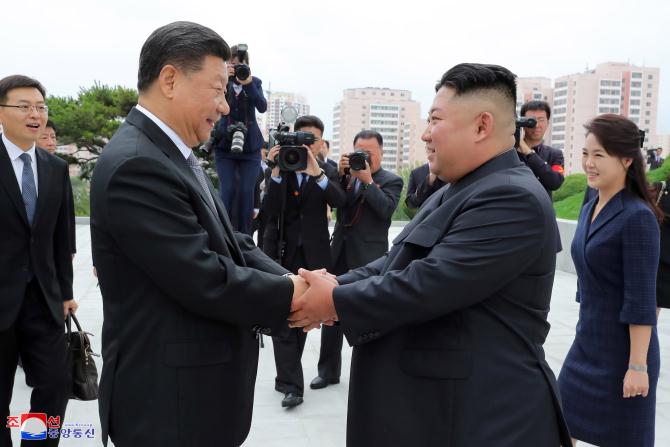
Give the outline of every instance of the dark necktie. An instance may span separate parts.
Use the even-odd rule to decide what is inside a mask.
[[[213,211],[216,211],[213,198],[209,189],[206,181],[204,172],[198,160],[195,156],[193,152],[192,152],[186,160],[188,165],[193,172],[196,178],[203,189],[204,192]]]
[[[37,203],[37,194],[34,175],[32,168],[32,159],[29,154],[25,153],[19,155],[23,162],[22,183],[22,195],[29,224],[32,225]]]

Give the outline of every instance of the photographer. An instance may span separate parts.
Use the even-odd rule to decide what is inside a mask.
[[[409,209],[416,210],[435,192],[445,185],[446,183],[440,179],[434,174],[430,172],[428,162],[411,171],[409,179],[407,193],[405,203]]]
[[[337,169],[317,159],[323,143],[321,138],[324,130],[323,122],[317,116],[302,116],[295,122],[294,131],[311,132],[314,136],[314,143],[308,146],[294,147],[290,149],[305,149],[307,157],[307,168],[303,171],[281,171],[279,165],[274,167],[267,186],[267,193],[263,203],[263,212],[268,218],[263,243],[263,251],[277,260],[286,268],[295,273],[301,268],[312,270],[322,268],[331,269],[327,207],[339,208],[345,201],[345,193],[338,181]],[[281,407],[293,407],[303,402],[304,383],[301,360],[307,334],[300,329],[289,329],[287,325],[281,334],[273,334],[273,344],[277,374],[274,388],[285,395]],[[268,160],[277,163],[281,149],[279,145],[269,151]]]
[[[355,136],[353,144],[355,152],[340,156],[339,171],[341,183],[346,192],[346,203],[337,210],[337,217],[331,250],[334,266],[331,273],[339,275],[366,264],[384,255],[388,248],[388,232],[393,214],[398,204],[403,186],[403,178],[381,168],[383,149],[383,138],[377,131],[363,130]],[[341,370],[342,331],[338,325],[330,327],[324,325],[321,330],[321,346],[318,367],[318,375],[310,384],[311,389],[320,389],[339,382]]]
[[[650,166],[649,169],[654,170],[659,168],[663,165],[664,159],[662,156],[662,148],[658,147],[657,149],[653,150],[647,150],[648,157],[647,158],[647,162]]]
[[[551,114],[550,106],[545,101],[531,101],[522,105],[520,112],[521,117],[531,117],[536,119],[537,123],[535,128],[523,128],[523,136],[517,149],[520,158],[531,170],[551,197],[553,191],[557,190],[562,184],[564,180],[564,157],[562,151],[544,144],[543,137],[548,127]]]
[[[231,47],[233,56],[228,65],[229,82],[227,88],[227,101],[230,107],[230,114],[222,117],[217,124],[215,136],[215,161],[220,184],[220,194],[228,213],[237,216],[236,230],[251,235],[251,223],[254,206],[254,188],[258,173],[258,168],[261,158],[260,149],[263,143],[263,138],[256,119],[256,110],[261,113],[266,112],[267,104],[261,87],[262,83],[260,79],[251,75],[249,67],[249,57],[246,45],[241,44]],[[233,198],[237,191],[238,197],[237,210],[232,210]],[[238,170],[238,177],[234,174]]]

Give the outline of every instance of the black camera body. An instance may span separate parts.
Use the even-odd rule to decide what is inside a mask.
[[[537,120],[532,117],[520,117],[516,119],[516,127],[514,136],[515,138],[515,148],[519,148],[520,140],[520,132],[521,128],[535,128],[537,124]]]
[[[365,170],[367,166],[366,167],[366,163],[369,163],[369,158],[368,154],[364,151],[360,150],[356,150],[352,153],[348,154],[349,163],[349,167],[351,170],[358,171]]]
[[[288,127],[280,124],[277,131],[271,135],[275,145],[279,145],[280,149],[274,163],[268,160],[268,165],[272,167],[275,165],[279,166],[280,170],[292,172],[306,170],[308,158],[307,149],[302,145],[312,145],[316,140],[314,133],[301,131],[293,132],[289,132]]]
[[[242,63],[234,65],[234,69],[235,77],[242,81],[246,80],[250,75],[250,67],[245,64]]]
[[[241,122],[233,122],[229,124],[226,130],[227,136],[231,143],[230,149],[231,153],[235,153],[238,154],[243,152],[245,139],[248,130],[245,124]]]

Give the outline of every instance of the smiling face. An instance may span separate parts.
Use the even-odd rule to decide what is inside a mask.
[[[8,139],[23,150],[29,150],[38,139],[44,128],[48,117],[47,113],[40,113],[36,107],[32,107],[27,114],[15,107],[0,107],[0,122],[3,126],[3,132]],[[7,105],[21,105],[44,106],[45,102],[44,98],[38,89],[31,87],[22,87],[9,90],[3,103]]]
[[[615,192],[624,188],[628,168],[633,160],[629,158],[622,158],[609,154],[592,133],[589,133],[586,138],[585,145],[582,152],[582,167],[587,176],[587,182],[589,186],[600,191]]]
[[[221,59],[213,56],[206,56],[199,71],[188,72],[172,68],[176,71],[171,85],[172,103],[171,112],[175,118],[174,129],[188,146],[193,147],[208,140],[215,124],[221,116],[229,113],[229,107],[225,98],[227,80],[228,80],[226,63]]]

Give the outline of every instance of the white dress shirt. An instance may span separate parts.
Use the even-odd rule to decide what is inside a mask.
[[[35,182],[36,194],[38,194],[38,179],[35,143],[28,151],[24,151],[9,140],[3,132],[2,136],[2,140],[5,146],[11,162],[19,187],[22,193],[22,182],[24,163],[20,156],[25,153],[29,154],[32,160],[31,166]]]
[[[156,124],[173,142],[177,147],[186,160],[191,155],[192,151],[190,147],[186,145],[176,132],[175,132],[156,116],[148,110],[140,105],[138,103],[135,107],[137,110],[144,114]]]

